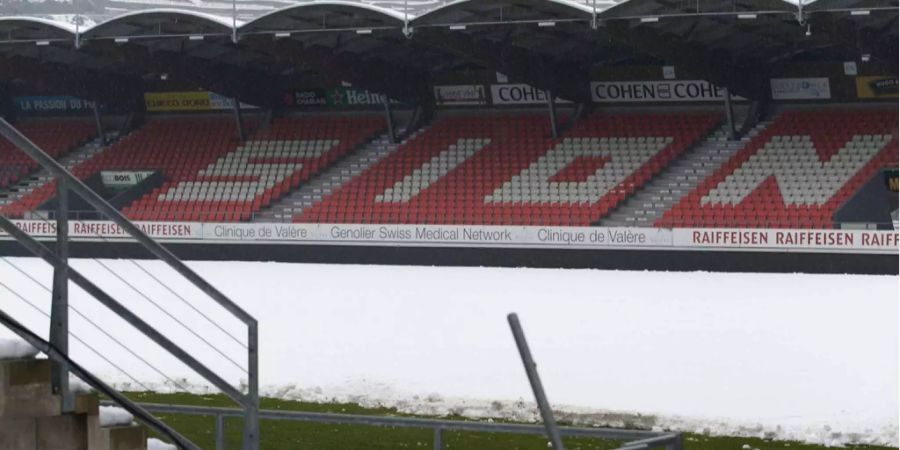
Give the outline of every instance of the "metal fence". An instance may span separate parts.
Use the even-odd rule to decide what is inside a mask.
[[[835,229],[854,230],[889,230],[898,228],[898,222],[880,222],[876,221],[864,222],[836,222],[831,223]],[[279,219],[262,212],[253,212],[248,214],[247,219],[237,223],[255,222],[262,223],[292,223],[292,216],[288,215]],[[108,220],[103,213],[96,211],[87,211],[69,210],[67,219],[79,221]],[[197,218],[198,215],[213,215],[224,212],[220,210],[209,210],[193,209],[183,213],[181,217],[177,217],[172,221],[197,222],[205,222]],[[37,211],[27,211],[20,217],[25,220],[56,220],[58,215],[54,210],[39,210]],[[762,222],[756,228],[786,228],[779,222],[774,220],[770,222]],[[653,221],[645,224],[637,223],[628,226],[639,228],[660,228],[653,225]],[[207,222],[217,222],[211,220]]]
[[[443,432],[448,431],[456,431],[540,435],[546,435],[546,429],[541,425],[481,422],[474,421],[385,416],[374,416],[364,415],[275,410],[260,410],[259,419],[306,422],[337,425],[360,425],[382,427],[428,429],[433,430],[433,450],[443,450]],[[573,427],[557,427],[561,436],[603,439],[626,442],[617,450],[646,450],[650,449],[683,450],[681,433],[605,428]],[[215,450],[226,450],[224,435],[226,417],[238,418],[243,416],[242,410],[235,408],[210,407],[141,403],[141,407],[154,414],[196,415],[213,417],[215,421]]]

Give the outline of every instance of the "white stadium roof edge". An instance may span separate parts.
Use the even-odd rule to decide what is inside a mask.
[[[87,25],[79,26],[57,15],[48,18],[37,15],[0,15],[0,30],[16,28],[16,23],[22,28],[29,28],[39,35],[41,28],[57,38],[78,35],[85,38],[105,38],[112,37],[103,31],[127,20],[168,16],[176,19],[187,19],[202,27],[211,28],[210,32],[232,33],[253,32],[257,25],[267,20],[306,9],[356,9],[369,16],[379,16],[395,26],[416,26],[420,20],[424,25],[428,18],[438,13],[451,10],[459,6],[477,2],[480,0],[457,0],[412,13],[398,9],[362,2],[343,0],[329,0],[298,3],[272,10],[250,20],[241,20],[228,15],[221,15],[184,8],[154,8],[127,12]],[[530,0],[535,4],[544,4],[550,6],[561,6],[572,10],[574,18],[582,18],[595,15],[599,19],[616,17],[614,12],[618,7],[639,2],[643,0],[599,0],[595,1],[553,0]],[[796,9],[829,2],[829,0],[815,0],[808,2],[793,0],[756,0],[752,2],[767,5],[763,12],[788,12]],[[77,16],[67,15],[67,19]],[[45,38],[36,35],[35,39]]]

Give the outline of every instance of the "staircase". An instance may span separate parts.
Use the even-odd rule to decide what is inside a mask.
[[[23,359],[0,360],[0,449],[9,450],[147,450],[147,429],[130,421],[130,415],[123,413],[110,415],[108,410],[101,414],[98,395],[92,392],[75,393],[74,412],[65,414],[60,413],[61,398],[51,392],[51,362],[47,359],[21,358]],[[125,421],[110,420],[111,416],[125,416]]]
[[[322,198],[360,174],[399,148],[402,144],[425,130],[425,127],[412,134],[399,144],[391,143],[387,132],[381,135],[308,181],[305,185],[283,197],[253,217],[255,222],[290,222],[293,216],[299,214],[305,209],[322,200]],[[402,133],[401,129],[398,134]]]
[[[0,449],[19,450],[147,450],[146,430],[133,424],[132,419],[136,418],[185,450],[201,450],[193,442],[82,367],[68,356],[68,341],[62,337],[68,332],[68,315],[59,311],[68,311],[68,289],[53,289],[53,305],[49,315],[51,342],[41,337],[0,308],[0,324],[63,367],[51,373],[50,361],[30,359],[35,353],[24,353],[0,342]],[[69,190],[92,204],[147,250],[204,293],[208,299],[243,324],[246,332],[246,345],[229,333],[231,337],[244,347],[246,380],[239,386],[235,386],[69,265],[67,256],[58,254],[21,229],[0,213],[0,228],[27,250],[54,267],[53,282],[63,285],[66,278],[108,309],[230,398],[240,407],[243,422],[242,439],[244,450],[259,450],[259,323],[255,318],[150,237],[67,169],[101,151],[103,147],[95,143],[78,152],[82,157],[64,157],[64,166],[30,141],[5,120],[0,119],[0,135],[37,161],[58,180],[65,180]],[[64,384],[66,373],[76,376],[131,414],[113,414],[127,417],[123,425],[107,425],[95,394],[82,394],[72,399],[75,406],[63,412],[61,399],[53,393],[51,384]],[[222,330],[220,325],[182,298],[208,322]],[[206,339],[200,339],[227,359],[234,361]],[[10,290],[26,303],[31,303],[22,295]]]
[[[0,208],[7,206],[26,196],[39,187],[51,181],[54,177],[45,169],[41,169],[24,178],[17,183],[0,192]],[[84,162],[105,150],[106,146],[104,147],[99,138],[89,142],[78,148],[73,150],[58,160],[69,172],[76,166]],[[117,134],[108,134],[106,142],[110,142],[116,138]]]
[[[600,221],[598,225],[612,227],[653,227],[655,221],[682,198],[695,188],[752,139],[770,124],[771,119],[760,122],[739,140],[732,141],[728,140],[727,124],[724,124],[710,134],[706,139],[682,154],[661,173],[651,180],[633,195],[624,201],[611,213]]]

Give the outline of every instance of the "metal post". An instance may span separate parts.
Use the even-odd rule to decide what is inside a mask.
[[[533,359],[518,318],[515,313],[508,314],[508,321],[523,363],[537,403],[551,444],[554,450],[565,450],[559,433],[552,410],[547,399]]]
[[[383,94],[383,101],[385,110],[385,114],[388,130],[389,138],[392,144],[397,142],[395,131],[393,116],[389,98],[387,94]]]
[[[242,117],[242,113],[241,109],[240,102],[236,97],[232,98],[234,115],[235,117],[237,133],[239,140],[243,142],[245,140],[245,136]]]
[[[683,450],[683,436],[680,432],[674,438],[672,442],[666,445],[665,450]]]
[[[435,428],[433,435],[433,450],[443,450],[442,438],[442,434],[443,430],[440,428]]]
[[[733,112],[731,97],[730,91],[728,87],[724,87],[724,102],[727,121],[729,139],[734,141],[735,137],[735,128]]]
[[[99,108],[99,102],[95,100],[93,106],[93,111],[97,132],[99,138],[102,145],[106,145],[107,143],[103,125]]]
[[[549,114],[551,123],[551,131],[552,137],[557,138],[558,136],[558,129],[556,109],[554,94],[551,90],[548,90],[544,93],[547,97]]]
[[[232,0],[232,42],[236,44],[238,42],[237,29],[237,8],[236,6],[237,0]]]
[[[248,326],[248,403],[245,407],[243,446],[244,450],[259,450],[259,418],[258,369],[258,333],[257,324],[254,323]]]
[[[69,333],[68,306],[68,190],[66,180],[57,180],[56,254],[63,264],[54,267],[53,278],[49,342],[59,351],[64,354],[68,354],[68,337]],[[74,412],[74,397],[69,390],[69,366],[63,361],[51,364],[51,385],[53,394],[60,396],[62,414]]]
[[[225,450],[224,433],[224,418],[220,413],[215,416],[215,450]]]

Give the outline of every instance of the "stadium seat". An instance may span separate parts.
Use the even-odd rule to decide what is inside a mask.
[[[64,156],[67,152],[86,142],[96,135],[96,127],[92,121],[84,119],[26,119],[16,124],[17,129],[51,156],[57,158]],[[0,188],[8,187],[38,168],[38,163],[15,147],[5,139],[0,138]]]

